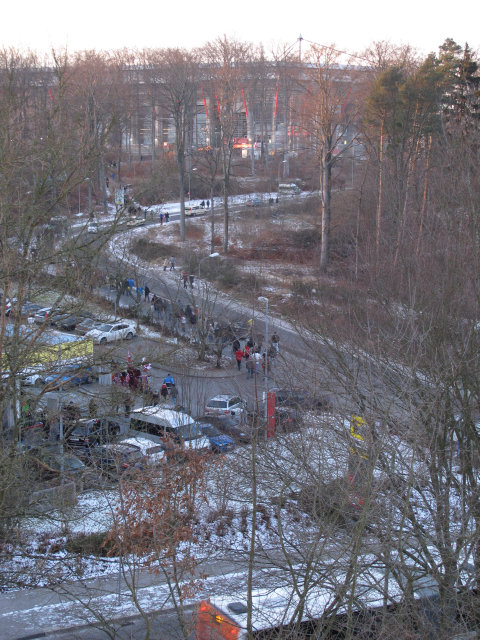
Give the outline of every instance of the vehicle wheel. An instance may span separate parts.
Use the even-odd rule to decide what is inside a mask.
[[[107,343],[107,339],[104,337],[100,339],[99,344],[101,344],[102,345]]]
[[[126,340],[131,340],[133,337],[133,333],[129,332],[126,336]]]

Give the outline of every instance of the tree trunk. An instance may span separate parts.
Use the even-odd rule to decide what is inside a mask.
[[[322,189],[322,201],[321,224],[321,240],[320,263],[320,268],[321,272],[326,272],[328,260],[329,240],[329,235],[331,211],[331,153],[324,148],[322,155],[322,173],[321,177]]]

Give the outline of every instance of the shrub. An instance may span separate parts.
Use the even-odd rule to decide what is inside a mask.
[[[84,556],[91,555],[100,557],[105,556],[112,555],[112,545],[106,542],[106,533],[103,532],[84,535],[80,535],[69,538],[66,544],[66,550],[71,553],[75,553]]]

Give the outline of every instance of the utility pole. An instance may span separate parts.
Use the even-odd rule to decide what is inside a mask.
[[[299,62],[301,62],[301,54],[302,44],[303,38],[301,34],[300,34],[298,38],[299,44]]]

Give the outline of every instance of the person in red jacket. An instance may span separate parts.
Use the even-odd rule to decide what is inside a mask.
[[[243,356],[243,350],[239,349],[236,351],[235,352],[235,357],[237,364],[238,370],[242,369],[241,368],[241,364]]]

